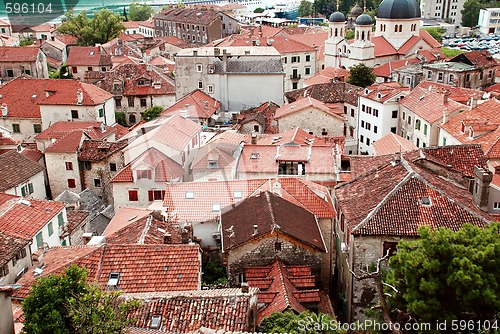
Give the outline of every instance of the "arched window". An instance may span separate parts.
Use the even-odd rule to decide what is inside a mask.
[[[384,25],[380,24],[380,31],[383,31],[383,26]]]
[[[341,28],[340,31],[340,36],[343,36],[343,28]]]
[[[367,34],[367,39],[370,40],[370,31],[368,31]]]
[[[398,32],[398,25],[395,25],[394,30],[394,32]]]
[[[399,25],[399,32],[402,32],[402,25]]]
[[[364,42],[365,38],[365,33],[366,32],[362,31],[362,36],[361,38]]]
[[[339,29],[335,28],[335,37],[339,36],[338,35],[338,30]]]
[[[356,40],[359,40],[359,31],[357,31],[356,34]]]

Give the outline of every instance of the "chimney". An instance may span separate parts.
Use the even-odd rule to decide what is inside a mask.
[[[248,293],[249,291],[249,287],[248,282],[242,282],[241,285],[241,292],[244,293]]]
[[[82,239],[84,245],[88,244],[88,243],[92,238],[92,233],[88,232],[87,232],[83,234]]]
[[[444,90],[443,93],[443,105],[447,104],[448,102],[448,98],[450,94],[450,91],[446,90]]]
[[[146,134],[146,130],[145,127],[142,127],[141,129],[141,133],[144,134]]]
[[[198,51],[197,50],[193,50],[193,56],[198,56]]]
[[[214,56],[219,56],[220,52],[220,49],[218,48],[214,48]]]
[[[77,105],[81,105],[83,102],[83,93],[81,89],[78,89],[76,93],[77,97]]]
[[[258,233],[258,225],[253,225],[253,236],[257,235]]]
[[[257,139],[258,133],[256,132],[252,132],[251,139],[251,144],[256,145],[257,143]]]
[[[281,185],[279,181],[275,181],[273,184],[273,193],[281,197]]]
[[[488,211],[488,203],[490,182],[491,182],[493,177],[492,172],[487,169],[481,167],[475,166],[474,169],[474,177],[475,175],[473,194],[473,202],[483,211]]]
[[[172,237],[171,233],[168,233],[168,232],[163,235],[163,243],[166,244],[172,244]]]
[[[182,228],[181,236],[182,238],[182,243],[185,244],[189,243],[191,240],[189,230],[186,228]]]

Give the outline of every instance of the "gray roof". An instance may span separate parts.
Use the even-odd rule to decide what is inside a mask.
[[[373,20],[370,15],[366,14],[361,14],[361,15],[357,17],[356,22],[355,20],[356,25],[371,25],[373,24]]]
[[[345,22],[345,18],[344,14],[338,11],[332,13],[329,19],[329,22]]]
[[[379,7],[376,17],[386,19],[397,19],[420,18],[421,16],[421,11],[418,2],[415,0],[383,0]]]
[[[284,74],[283,66],[281,60],[276,59],[262,60],[248,60],[228,59],[226,69],[224,72],[222,61],[218,61],[214,62],[215,68],[215,73],[237,73],[260,74]]]
[[[81,201],[81,197],[76,193],[68,190],[64,190],[61,194],[56,197],[55,200],[56,201],[65,202],[63,203],[70,204],[77,203]]]

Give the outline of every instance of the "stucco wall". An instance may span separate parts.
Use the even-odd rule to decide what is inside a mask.
[[[5,276],[0,278],[0,284],[12,284],[16,282],[16,278],[18,273],[19,273],[26,268],[29,268],[31,265],[31,255],[30,246],[28,243],[25,247],[26,256],[23,258],[17,261],[16,265],[14,266],[11,258],[7,264],[8,265],[9,273]],[[1,330],[2,320],[2,316],[0,311],[0,333],[5,333]]]
[[[33,193],[29,194],[27,191],[25,197],[29,198],[42,199],[46,199],[46,195],[44,177],[44,173],[45,172],[41,171],[27,180],[12,188],[5,191],[5,193],[18,196],[22,196],[22,192],[21,188],[29,189],[27,184],[32,184],[33,189]]]
[[[309,107],[304,109],[279,118],[278,123],[279,133],[294,128],[299,127],[309,132],[313,132],[314,135],[321,135],[324,128],[329,136],[343,136],[344,120],[326,113],[313,107]]]
[[[52,197],[55,198],[66,189],[78,193],[82,191],[81,181],[78,164],[77,153],[45,153],[45,157],[47,165],[47,171]],[[75,188],[68,188],[68,179],[75,179]],[[66,170],[66,162],[71,162],[73,169],[71,170]]]

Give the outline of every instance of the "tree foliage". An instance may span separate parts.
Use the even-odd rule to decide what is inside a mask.
[[[462,17],[462,26],[469,27],[475,27],[478,23],[479,13],[481,8],[481,4],[476,0],[467,0],[464,4],[462,11],[461,9]]]
[[[442,47],[441,50],[446,57],[454,57],[465,52],[465,51],[459,49],[455,49]]]
[[[446,29],[439,27],[432,27],[430,28],[425,28],[421,29],[424,30],[428,32],[433,38],[440,42],[441,42],[442,38],[442,36],[446,31]]]
[[[148,121],[152,120],[158,117],[163,110],[163,108],[159,106],[154,106],[145,110],[145,111],[142,118],[144,119],[142,120]]]
[[[19,41],[19,46],[24,47],[22,46],[27,46],[35,44],[34,43],[34,41],[30,39],[26,38],[24,38]]]
[[[309,17],[313,15],[314,13],[314,4],[311,2],[307,0],[301,0],[298,10],[298,15],[301,17]]]
[[[130,4],[129,9],[128,18],[132,21],[144,21],[150,18],[154,11],[152,7],[150,5],[143,3],[145,4],[140,4],[134,1]]]
[[[261,7],[257,7],[256,9],[255,7],[254,13],[262,13],[266,10],[265,9]]]
[[[123,126],[125,127],[127,126],[126,117],[124,112],[115,112],[115,119],[118,124]]]
[[[68,66],[65,64],[63,64],[59,69],[53,72],[49,73],[49,77],[53,79],[71,79],[73,78],[72,74],[70,70],[68,70]]]
[[[493,223],[483,229],[466,223],[457,233],[443,227],[432,231],[427,226],[419,229],[420,239],[413,241],[399,241],[398,250],[389,262],[390,269],[386,281],[396,287],[399,292],[390,302],[393,309],[399,309],[415,318],[420,322],[427,322],[461,320],[492,320],[500,311],[500,250],[500,223]]]
[[[28,296],[23,303],[23,311],[25,316],[24,329],[25,334],[52,334],[87,333],[118,334],[128,323],[125,317],[139,305],[135,302],[121,301],[117,300],[119,293],[115,292],[109,294],[98,287],[88,282],[86,269],[75,266],[71,266],[59,275],[50,275],[46,277],[41,277],[32,287]]]
[[[341,333],[341,331],[335,330],[335,326],[336,320],[328,315],[326,314],[315,314],[307,311],[297,314],[290,310],[283,312],[277,312],[272,314],[268,317],[263,319],[259,327],[259,332],[268,333],[283,333],[296,334],[300,333],[319,334]]]
[[[365,88],[375,82],[376,76],[373,72],[373,68],[365,65],[364,63],[360,63],[360,64],[350,67],[350,77],[348,83]]]
[[[122,22],[122,18],[118,15],[107,9],[102,9],[101,11],[95,12],[93,18],[88,17],[86,11],[82,11],[75,15],[75,11],[71,10],[66,13],[62,24],[57,28],[57,32],[70,35],[76,37],[78,45],[83,46],[92,46],[97,43],[104,44],[118,36],[125,28]]]

